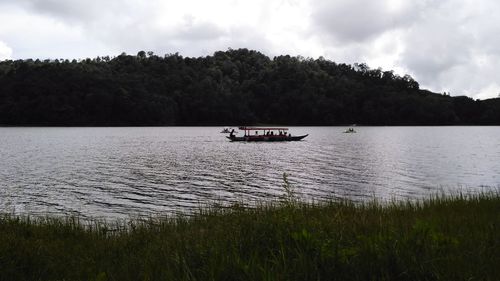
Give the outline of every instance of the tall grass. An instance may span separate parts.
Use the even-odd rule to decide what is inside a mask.
[[[119,223],[102,223],[84,224],[76,218],[22,218],[5,215],[0,218],[0,280],[500,280],[500,197],[498,193],[471,195],[439,196],[420,201],[356,204],[349,201],[336,201],[318,204],[309,204],[295,201],[291,188],[287,196],[290,200],[249,208],[238,205],[229,208],[215,207],[202,209],[193,216],[158,217]]]

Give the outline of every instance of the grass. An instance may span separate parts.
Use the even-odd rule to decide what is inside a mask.
[[[348,201],[341,201],[317,204],[302,203],[295,200],[290,188],[284,201],[249,209],[238,205],[227,208],[217,207],[203,209],[191,217],[159,217],[122,223],[109,223],[97,222],[86,224],[73,217],[63,218],[22,218],[5,215],[0,218],[0,280],[500,280],[500,197],[498,193],[473,195],[439,196],[416,202],[404,202],[356,204]]]

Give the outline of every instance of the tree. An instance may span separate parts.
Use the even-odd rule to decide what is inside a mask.
[[[141,52],[140,50],[137,54],[137,57],[140,59],[146,59],[146,52],[141,50]]]
[[[335,63],[324,58],[314,59],[284,55],[270,58],[257,51],[245,49],[230,49],[224,52],[219,51],[210,56],[195,58],[183,57],[177,53],[158,57],[151,52],[139,51],[136,56],[130,56],[125,53],[113,58],[103,57],[78,61],[24,60],[8,60],[0,62],[0,124],[7,125],[213,125],[265,123],[269,124],[278,123],[292,125],[335,125],[355,123],[377,125],[499,124],[500,99],[479,101],[464,97],[453,97],[419,89],[419,84],[409,75],[399,76],[390,71],[371,69],[364,63],[352,65]]]

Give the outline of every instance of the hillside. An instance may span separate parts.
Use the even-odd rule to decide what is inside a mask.
[[[0,62],[0,125],[65,126],[191,125],[281,124],[286,125],[340,125],[353,123],[367,125],[500,125],[500,99],[480,101],[465,97],[451,97],[419,89],[419,83],[407,75],[400,77],[392,72],[369,68],[364,64],[340,64],[321,58],[314,60],[300,57],[282,56],[270,58],[256,51],[244,49],[215,52],[212,56],[195,58],[185,57],[175,54],[160,56],[142,51],[133,56],[124,54],[113,58],[103,57],[78,61],[60,60],[21,60]]]

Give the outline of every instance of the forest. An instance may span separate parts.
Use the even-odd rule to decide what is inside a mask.
[[[107,56],[81,60],[58,59],[54,60],[5,60],[0,62],[0,126],[131,126],[258,125],[269,124],[294,125],[500,125],[500,99],[477,100],[464,96],[451,96],[420,89],[418,82],[408,75],[400,76],[391,71],[370,68],[365,64],[341,64],[322,58],[314,59],[284,55],[271,58],[255,50],[241,49],[230,49],[202,57],[183,57],[177,53],[159,56],[151,52],[140,51],[135,55],[122,54],[111,58]]]

